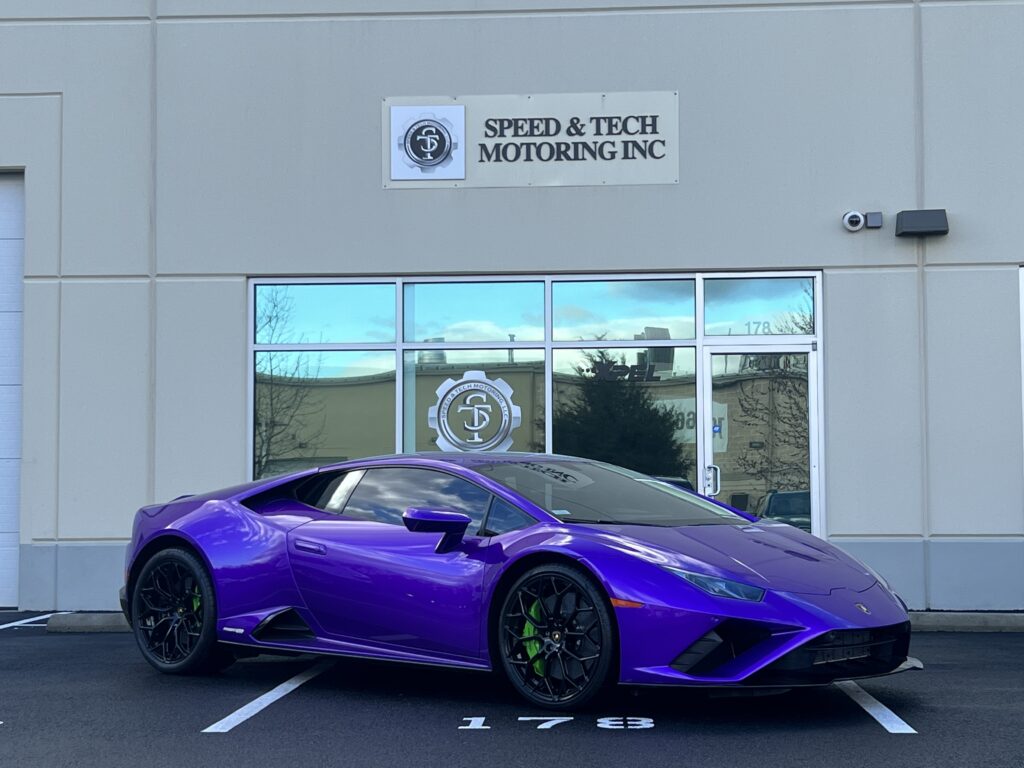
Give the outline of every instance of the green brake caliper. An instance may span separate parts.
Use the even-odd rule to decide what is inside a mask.
[[[539,654],[542,647],[542,641],[538,639],[534,640],[524,640],[523,646],[530,659],[532,659],[532,665],[535,672],[538,676],[543,676],[544,672],[544,660]],[[534,624],[528,620],[524,620],[523,637],[533,637],[537,635],[537,630]],[[535,600],[527,612],[529,617],[535,620],[539,621],[541,617],[540,612],[539,600]]]

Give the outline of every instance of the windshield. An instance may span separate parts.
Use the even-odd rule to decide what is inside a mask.
[[[608,464],[553,459],[524,462],[497,462],[473,465],[474,470],[520,494],[553,515],[567,522],[580,523],[647,525],[670,527],[701,524],[747,524],[746,519],[726,509],[657,479]]]

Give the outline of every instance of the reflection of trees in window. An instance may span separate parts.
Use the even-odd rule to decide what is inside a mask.
[[[659,404],[642,381],[625,378],[610,378],[594,375],[593,371],[607,368],[611,365],[625,365],[625,358],[616,359],[605,349],[584,353],[586,362],[575,367],[577,378],[575,396],[555,405],[553,420],[553,448],[556,453],[579,456],[612,463],[652,475],[687,476],[692,466],[676,433],[685,427],[685,416],[673,407]]]
[[[813,282],[809,280],[802,288],[802,297],[797,307],[776,318],[774,333],[790,335],[814,335],[814,291]]]
[[[738,414],[736,421],[749,435],[759,437],[756,441],[748,441],[735,457],[736,466],[742,473],[763,483],[763,493],[773,489],[790,490],[803,490],[809,487],[808,372],[806,355],[765,354],[743,356],[741,371],[736,377]]]
[[[313,455],[322,442],[326,423],[323,401],[315,395],[310,383],[319,377],[320,356],[305,353],[266,351],[256,353],[254,397],[254,475],[257,479],[273,472],[274,463],[287,458]],[[284,286],[275,286],[260,291],[256,315],[256,338],[265,344],[288,344],[304,341],[292,338],[290,326],[294,302]]]

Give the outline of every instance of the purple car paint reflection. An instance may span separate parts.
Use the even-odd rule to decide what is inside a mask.
[[[431,454],[375,458],[319,468],[143,508],[136,515],[121,601],[146,659],[165,672],[193,671],[230,662],[229,650],[314,652],[481,669],[502,668],[518,692],[540,707],[569,708],[589,700],[606,683],[706,686],[798,686],[885,674],[920,665],[908,657],[910,627],[904,604],[873,572],[836,548],[789,525],[762,521],[643,475],[587,460],[531,454]]]

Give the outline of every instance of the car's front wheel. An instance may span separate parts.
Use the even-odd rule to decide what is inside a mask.
[[[501,662],[506,675],[514,688],[531,703],[550,709],[567,709],[584,705],[602,690],[608,678],[615,655],[615,638],[610,613],[599,586],[585,572],[569,566],[551,563],[532,568],[516,581],[505,597],[498,620],[498,644]]]
[[[233,661],[233,654],[216,641],[216,604],[212,582],[204,566],[191,552],[176,547],[157,552],[142,567],[133,589],[131,611],[134,634],[143,655],[149,663],[161,672],[183,674],[215,671],[224,668]]]

